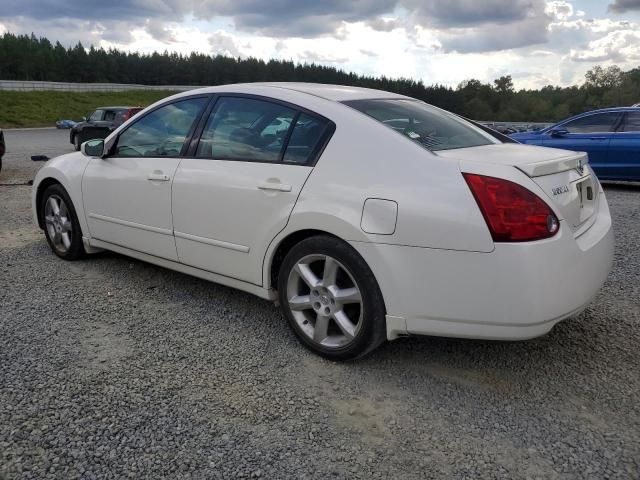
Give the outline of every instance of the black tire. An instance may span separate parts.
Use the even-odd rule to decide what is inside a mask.
[[[385,306],[381,292],[373,273],[362,257],[348,244],[335,237],[322,235],[308,238],[295,245],[286,255],[280,267],[278,277],[278,292],[281,308],[295,334],[306,347],[325,358],[332,360],[348,360],[361,357],[371,352],[386,340]],[[361,300],[357,308],[361,309],[358,326],[355,335],[345,345],[327,347],[315,341],[303,331],[290,308],[288,295],[289,276],[300,260],[315,256],[327,256],[336,260],[344,271],[343,276],[350,278],[359,291]]]
[[[81,139],[80,134],[78,131],[73,137],[73,142],[74,148],[76,151],[80,151],[82,142]]]
[[[55,184],[46,188],[42,195],[39,213],[41,216],[44,227],[44,232],[48,243],[53,252],[59,257],[65,260],[75,260],[83,257],[85,254],[82,238],[82,233],[76,212],[72,202],[66,190],[59,184]],[[50,231],[45,222],[46,205],[51,197],[62,199],[66,206],[67,213],[66,218],[71,222],[70,243],[69,247],[62,250],[56,246],[56,243],[52,237]]]

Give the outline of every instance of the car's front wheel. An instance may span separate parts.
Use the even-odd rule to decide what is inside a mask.
[[[81,142],[82,144],[80,137],[80,133],[78,133],[74,135],[73,140],[74,147],[76,151],[80,151],[81,147]]]
[[[82,234],[76,213],[70,198],[65,189],[59,184],[55,184],[48,187],[42,195],[40,211],[42,215],[46,239],[54,253],[61,258],[68,260],[74,260],[83,256],[85,252],[82,240]]]
[[[374,276],[364,259],[348,244],[334,237],[326,236],[315,236],[302,241],[292,248],[285,257],[279,271],[278,281],[279,301],[292,328],[300,340],[313,351],[331,360],[345,360],[360,357],[370,352],[385,340],[385,308],[381,292]]]

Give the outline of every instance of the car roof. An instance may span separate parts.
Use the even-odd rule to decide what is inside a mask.
[[[315,96],[328,100],[337,101],[343,101],[363,99],[408,99],[409,97],[381,90],[350,86],[327,84],[292,82],[258,82],[254,83],[241,83],[233,85],[223,85],[216,87],[208,87],[197,91],[204,93],[215,93],[220,90],[229,91],[230,88],[235,87],[244,92],[249,92],[253,87],[257,87],[261,89],[288,90]]]
[[[141,109],[144,107],[136,106],[107,106],[103,107],[97,107],[96,110],[122,110],[137,109]]]
[[[593,110],[585,112],[575,115],[575,117],[592,114],[597,113],[613,113],[624,112],[629,111],[636,112],[640,111],[640,107],[612,107],[608,108],[605,108]]]
[[[573,120],[588,116],[599,113],[612,113],[635,112],[640,112],[640,108],[636,107],[612,107],[606,108],[593,110],[573,115],[573,116],[565,118],[559,121],[554,124],[539,130],[539,132],[546,132],[559,125],[561,125]]]

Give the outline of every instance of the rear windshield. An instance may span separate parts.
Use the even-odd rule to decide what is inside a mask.
[[[456,116],[417,100],[392,99],[378,99],[376,100],[360,100],[344,101],[345,104],[377,120],[431,151],[445,150],[485,145],[499,143],[480,130]]]

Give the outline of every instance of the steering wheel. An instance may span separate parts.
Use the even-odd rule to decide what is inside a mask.
[[[175,142],[171,140],[167,139],[161,143],[157,148],[156,146],[155,152],[157,156],[162,156],[177,155],[180,153],[175,146]],[[171,149],[166,148],[170,145],[172,145]]]

